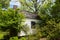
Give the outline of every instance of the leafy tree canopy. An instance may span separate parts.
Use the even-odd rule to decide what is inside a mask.
[[[11,0],[0,0],[0,7],[5,8],[7,8],[9,5],[9,1]]]
[[[0,28],[2,28],[6,30],[12,28],[19,29],[18,26],[18,22],[20,22],[21,23],[23,18],[25,17],[20,13],[19,14],[17,10],[10,9],[4,10],[0,9]]]

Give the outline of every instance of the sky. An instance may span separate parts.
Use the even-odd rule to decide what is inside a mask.
[[[21,5],[19,1],[17,0],[11,0],[10,3],[10,8],[13,8],[13,5],[17,5],[17,6],[19,9]]]

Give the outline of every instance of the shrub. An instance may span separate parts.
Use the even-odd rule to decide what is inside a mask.
[[[18,37],[12,37],[8,40],[18,40]]]
[[[18,40],[27,40],[26,37],[23,37]]]

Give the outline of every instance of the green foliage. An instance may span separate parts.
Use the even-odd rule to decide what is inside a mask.
[[[41,11],[43,8],[45,12],[47,12],[49,8],[50,11],[50,7],[53,5],[54,1],[53,3],[52,0],[20,0],[20,1],[22,5],[22,10],[25,10],[31,12],[39,14],[37,13],[41,12]],[[26,8],[27,8],[27,9],[26,10]]]
[[[22,4],[22,8],[20,9],[25,10],[27,10],[29,12],[37,13],[38,14],[40,18],[39,19],[41,20],[39,25],[40,25],[39,28],[37,28],[36,33],[36,34],[28,36],[28,38],[27,36],[28,40],[39,40],[41,38],[48,38],[48,40],[58,40],[60,36],[60,0],[56,0],[55,4],[54,2],[51,1],[53,0],[43,0],[41,4],[40,5],[40,0],[38,3],[37,0],[28,0],[28,2],[25,0],[20,0],[21,4]],[[22,13],[18,13],[17,10],[11,10],[13,9],[5,10],[0,9],[0,29],[5,31],[6,30],[11,30],[9,31],[14,30],[14,33],[18,31],[20,31],[21,28],[24,28],[25,31],[25,29],[28,30],[26,28],[22,27],[21,21],[22,23],[24,16]],[[6,5],[5,4],[9,5],[7,3],[10,1],[6,2],[2,0],[0,2],[0,7],[3,7],[1,6],[5,7]],[[18,38],[16,37],[11,37],[10,40],[18,40]],[[24,37],[19,40],[26,40],[26,38]],[[37,27],[39,26],[36,26],[36,28]],[[3,4],[3,2],[4,2],[4,3]],[[26,8],[27,8],[28,9],[26,9]],[[18,24],[18,22],[19,22],[19,23]]]
[[[0,10],[0,27],[3,28],[7,28],[5,30],[12,28],[18,29],[18,22],[20,19],[20,24],[21,22],[24,17],[22,14],[17,14],[19,13],[15,10],[8,9],[10,10]]]
[[[23,37],[18,40],[28,40],[24,37]]]
[[[0,40],[3,39],[4,35],[7,35],[7,32],[4,32],[0,31]]]
[[[8,40],[18,40],[18,37],[12,37]]]
[[[44,18],[43,18],[40,16],[41,17],[41,20],[42,21],[40,25],[40,31],[42,33],[43,36],[42,37],[47,37],[48,38],[48,40],[58,40],[60,36],[59,33],[60,34],[60,17],[59,14],[60,14],[59,9],[60,9],[60,5],[59,4],[60,4],[60,2],[58,0],[56,0],[55,5],[54,5],[51,7],[51,10],[50,13],[52,16],[50,16],[49,15]],[[43,14],[42,16],[44,16]],[[43,10],[42,10],[43,11]],[[42,13],[42,12],[41,13]],[[44,12],[43,12],[44,13]],[[45,15],[46,15],[46,14]]]
[[[19,10],[15,9],[17,10],[10,9],[4,10],[0,9],[0,30],[5,31],[6,33],[7,29],[9,33],[9,37],[13,36],[11,37],[16,36],[17,36],[17,35],[20,30],[22,26],[21,24],[23,20],[21,20],[25,18],[23,14],[17,11]],[[7,39],[6,38],[6,40],[7,40]]]
[[[42,37],[43,39],[44,37],[48,38],[49,40],[57,40],[60,37],[59,33],[60,34],[60,0],[57,0],[54,2],[52,0],[44,0],[42,1],[42,5],[41,4],[39,4],[40,2],[38,3],[37,0],[32,0],[28,2],[25,1],[25,2],[22,2],[23,6],[26,8],[30,11],[30,10],[33,11],[33,14],[34,12],[36,13],[37,12],[38,15],[39,15],[41,22],[40,22],[40,28],[39,28],[39,32],[38,31],[36,35],[28,37],[30,38],[30,40],[34,40],[35,36],[36,38]],[[38,36],[38,35],[40,35]],[[30,5],[29,4],[30,4]],[[38,5],[37,4],[38,4]],[[24,9],[24,8],[23,9]]]
[[[11,0],[0,0],[0,4],[2,7],[3,8],[7,8],[9,5],[9,1]]]

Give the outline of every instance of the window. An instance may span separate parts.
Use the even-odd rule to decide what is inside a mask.
[[[36,22],[32,21],[31,22],[31,28],[35,28]]]

